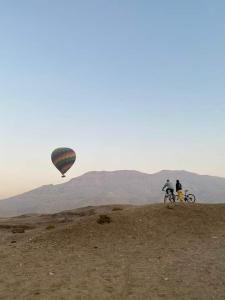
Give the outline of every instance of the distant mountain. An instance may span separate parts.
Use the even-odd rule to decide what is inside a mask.
[[[163,198],[162,187],[167,178],[174,182],[179,178],[185,190],[185,187],[195,194],[199,202],[208,203],[220,203],[225,202],[225,178],[197,174],[185,171],[172,171],[164,170],[154,174],[147,174],[135,171],[122,171],[109,172],[105,171],[89,172],[60,185],[46,185],[23,194],[6,199],[0,201],[0,216],[13,216],[21,214],[34,213],[51,213],[91,205],[116,204],[145,204],[161,202]]]

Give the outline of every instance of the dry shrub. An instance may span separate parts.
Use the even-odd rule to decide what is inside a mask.
[[[114,211],[119,211],[124,210],[120,207],[115,207],[111,210]]]
[[[12,233],[24,233],[25,232],[25,228],[21,227],[17,227],[12,229]]]
[[[13,227],[11,225],[5,224],[0,224],[0,229],[10,229]]]
[[[26,230],[33,229],[36,227],[24,224],[17,225],[11,224],[0,224],[0,229],[6,229],[19,230],[20,232],[20,229]]]
[[[49,224],[46,228],[46,230],[50,230],[55,229],[55,225]]]
[[[99,215],[99,218],[97,219],[97,223],[101,224],[110,223],[111,222],[111,218],[109,216],[105,215]]]
[[[89,209],[87,210],[82,211],[78,212],[75,212],[74,215],[82,217],[86,216],[90,216],[95,214],[95,210],[93,209]]]
[[[21,225],[11,225],[12,231],[12,233],[24,233],[26,229],[27,230],[33,229],[36,227],[24,224],[19,224]]]

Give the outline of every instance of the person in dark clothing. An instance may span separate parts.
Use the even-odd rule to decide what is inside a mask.
[[[176,193],[177,191],[179,201],[182,202],[183,201],[182,186],[179,180],[176,180]]]

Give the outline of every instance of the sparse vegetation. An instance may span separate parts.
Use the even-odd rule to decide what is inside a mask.
[[[120,211],[124,209],[120,207],[119,207],[115,207],[111,210],[114,211]]]
[[[25,228],[23,227],[17,227],[12,229],[12,233],[24,233],[25,232]]]
[[[22,225],[23,224],[18,225],[10,224],[0,224],[0,229],[14,229],[12,230],[17,229],[15,230],[22,228],[25,230],[33,229],[35,227],[33,226],[24,224]]]
[[[0,224],[0,229],[10,229],[13,227],[11,225],[7,224]]]
[[[99,218],[97,219],[97,223],[101,224],[110,223],[111,222],[111,218],[107,215],[99,215]]]
[[[77,212],[74,214],[77,216],[83,217],[86,216],[90,216],[95,214],[95,210],[93,209],[89,209],[89,210]]]
[[[46,230],[50,230],[55,229],[55,225],[51,224],[49,224],[46,228]]]

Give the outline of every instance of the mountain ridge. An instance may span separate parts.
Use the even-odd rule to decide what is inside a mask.
[[[91,205],[120,204],[132,204],[136,205],[156,203],[162,202],[163,194],[161,191],[163,185],[168,177],[175,183],[175,179],[180,179],[184,189],[188,189],[196,195],[198,201],[205,203],[221,203],[225,202],[225,178],[216,176],[203,175],[183,170],[164,170],[151,174],[144,173],[134,170],[116,170],[114,171],[91,171],[70,180],[66,182],[55,185],[50,184],[42,186],[32,190],[0,201],[0,216],[14,216],[19,214],[34,213],[52,213],[64,210],[76,208]]]

